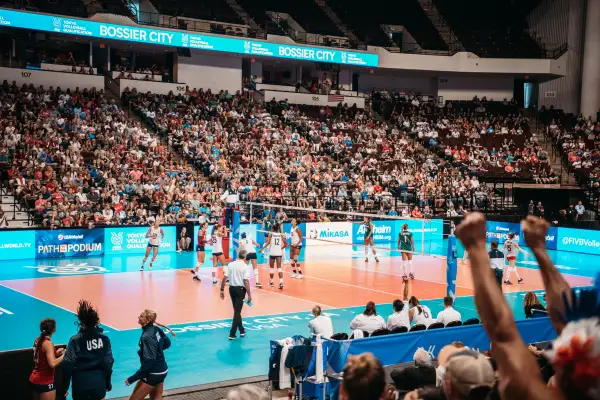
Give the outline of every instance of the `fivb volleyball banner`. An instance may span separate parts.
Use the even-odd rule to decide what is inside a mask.
[[[60,258],[73,257],[100,256],[104,254],[104,231],[96,229],[70,229],[68,230],[48,230],[35,232],[35,246],[36,258]]]

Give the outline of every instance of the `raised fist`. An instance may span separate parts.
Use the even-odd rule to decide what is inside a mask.
[[[482,244],[485,246],[486,234],[486,221],[484,215],[475,211],[474,213],[468,213],[460,224],[456,230],[456,235],[460,240],[465,248],[468,250]]]
[[[545,249],[546,245],[546,237],[548,229],[548,223],[543,219],[538,218],[531,216],[529,216],[521,222],[522,231],[524,235],[525,241],[529,248],[533,249],[540,248]]]

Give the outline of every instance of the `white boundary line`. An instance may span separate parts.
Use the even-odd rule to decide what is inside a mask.
[[[55,304],[42,299],[32,295],[10,287],[5,285],[5,284],[0,283],[0,286],[13,291],[20,294],[24,295],[42,302],[54,307],[61,309],[70,313],[74,315],[75,317],[76,313],[76,312]],[[119,329],[117,329],[105,323],[101,322],[100,324],[109,328],[115,331],[122,331]]]

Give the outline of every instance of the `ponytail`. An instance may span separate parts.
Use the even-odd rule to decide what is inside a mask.
[[[164,325],[156,321],[154,321],[154,324],[163,328],[170,332],[172,334],[173,338],[176,338],[176,333],[172,331],[172,329],[166,325]]]
[[[35,354],[37,355],[46,337],[54,333],[56,326],[56,321],[51,318],[46,318],[40,322],[40,334],[35,343]]]

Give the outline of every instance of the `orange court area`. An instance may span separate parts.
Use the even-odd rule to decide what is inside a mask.
[[[220,300],[218,287],[213,286],[210,277],[211,268],[205,268],[202,282],[193,282],[188,269],[179,269],[73,276],[2,281],[0,284],[64,309],[75,311],[78,300],[85,298],[98,306],[105,325],[117,330],[136,329],[140,309],[155,309],[161,317],[161,322],[168,324],[197,323],[231,318],[231,304],[229,298]],[[308,261],[304,263],[305,278],[301,280],[291,279],[289,266],[285,267],[285,289],[267,288],[269,269],[267,265],[260,265],[260,281],[266,288],[253,290],[253,307],[244,307],[244,316],[257,316],[308,311],[317,303],[324,308],[341,308],[364,305],[370,300],[378,304],[389,303],[402,296],[401,260],[397,257],[383,258],[377,265],[372,261],[367,264],[363,259],[350,259]],[[440,298],[446,295],[446,260],[440,257],[426,256],[416,256],[413,261],[416,280],[410,282],[409,293],[422,300]],[[519,268],[520,274],[524,279],[524,284],[503,287],[505,292],[512,292],[544,289],[539,271],[535,269]],[[459,264],[457,282],[457,296],[473,296],[473,287],[468,264]],[[573,286],[584,286],[592,284],[592,278],[565,274],[565,278]],[[279,279],[275,276],[276,285]]]

